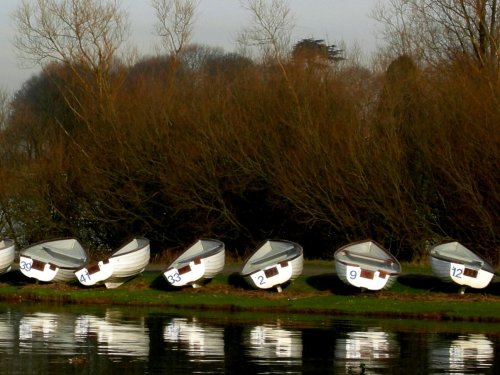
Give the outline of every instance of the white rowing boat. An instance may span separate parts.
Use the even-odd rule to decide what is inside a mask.
[[[339,278],[345,283],[362,289],[375,290],[387,289],[393,285],[401,271],[401,266],[397,259],[387,250],[373,240],[366,240],[348,244],[338,249],[334,254],[336,271]]]
[[[429,260],[434,274],[445,282],[453,282],[461,286],[460,292],[463,293],[466,286],[478,289],[482,289],[489,285],[495,273],[493,266],[476,254],[458,242],[449,242],[432,247],[429,252]]]
[[[144,238],[135,238],[120,248],[109,257],[100,261],[94,266],[87,268],[83,267],[75,272],[76,277],[84,286],[90,286],[102,283],[109,289],[115,288],[143,272],[149,262],[150,256],[150,243],[148,239]]]
[[[6,273],[10,271],[14,262],[15,258],[15,244],[13,240],[9,239],[4,239],[0,241],[0,274]]]
[[[252,256],[246,261],[240,273],[249,285],[258,289],[268,289],[276,287],[278,292],[282,292],[282,286],[287,283],[292,281],[302,274],[303,266],[303,248],[298,244],[290,241],[282,240],[268,240],[254,252]]]
[[[20,257],[19,264],[21,272],[27,277],[36,279],[45,282],[68,282],[74,280],[74,272],[85,265],[88,259],[87,252],[75,238],[64,238],[40,242],[32,245],[20,251]]]
[[[223,242],[213,239],[209,239],[201,238],[186,250],[176,259],[171,263],[163,275],[169,284],[175,287],[180,287],[190,285],[195,288],[200,286],[206,281],[212,278],[223,270],[225,263],[225,246]]]

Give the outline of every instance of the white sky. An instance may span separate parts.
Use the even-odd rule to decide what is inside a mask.
[[[349,48],[357,44],[365,54],[371,53],[378,43],[375,36],[375,21],[368,16],[379,0],[288,0],[288,4],[295,18],[296,23],[292,43],[305,38],[323,39],[329,44],[337,44],[343,40]],[[192,42],[213,47],[222,47],[227,53],[236,50],[235,40],[237,35],[248,23],[248,14],[241,6],[239,0],[200,0]],[[11,93],[19,89],[23,83],[39,70],[38,68],[29,70],[21,68],[12,42],[15,31],[11,15],[21,0],[0,0],[0,88]],[[153,33],[154,13],[150,5],[151,0],[121,0],[122,6],[129,14],[131,26],[131,44],[139,49],[141,55],[149,55],[154,53],[154,47],[158,41]]]

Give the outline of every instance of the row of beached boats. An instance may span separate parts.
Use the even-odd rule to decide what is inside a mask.
[[[149,240],[142,238],[135,238],[117,250],[109,257],[101,260],[92,266],[88,266],[88,253],[76,238],[64,238],[40,242],[22,249],[19,254],[19,268],[22,274],[33,279],[44,282],[70,282],[76,279],[83,285],[89,286],[102,283],[108,288],[115,288],[144,271],[149,262],[150,256],[150,247]]]
[[[89,286],[103,284],[108,288],[116,288],[144,271],[150,261],[150,243],[148,239],[140,237],[133,239],[117,250],[109,257],[89,266],[87,252],[76,238],[56,239],[37,243],[22,249],[19,254],[19,269],[25,276],[44,282],[69,282],[77,279],[82,285]],[[375,241],[367,240],[348,244],[338,249],[334,254],[336,273],[344,283],[365,290],[380,290],[390,288],[402,272],[401,265],[394,255]],[[275,289],[281,293],[283,286],[288,284],[302,274],[304,258],[303,249],[299,244],[285,240],[267,240],[248,258],[240,272],[240,276],[252,287],[258,289]],[[458,284],[462,294],[466,287],[481,289],[489,285],[495,274],[494,266],[458,242],[448,242],[434,247],[428,252],[433,273],[444,281]],[[163,277],[173,287],[182,287],[186,286],[199,287],[223,271],[225,264],[225,245],[220,240],[201,238],[184,251],[163,272]],[[13,240],[5,239],[0,242],[0,273],[8,272],[15,260],[15,248]]]
[[[335,253],[335,263],[338,276],[346,283],[362,289],[373,290],[387,289],[392,286],[402,271],[402,267],[396,258],[379,244],[373,241],[362,241],[349,244],[338,249]],[[490,263],[458,242],[454,241],[436,245],[429,250],[429,260],[433,274],[445,282],[458,284],[460,293],[464,293],[466,287],[477,289],[482,289],[488,286],[495,275],[495,270]]]

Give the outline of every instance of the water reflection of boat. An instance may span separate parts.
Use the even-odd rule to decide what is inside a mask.
[[[292,281],[302,274],[303,266],[303,249],[300,245],[290,241],[282,240],[268,240],[252,254],[252,255],[245,263],[240,273],[249,285],[258,289],[268,289],[276,287],[279,293],[282,291],[282,285]]]
[[[271,325],[260,325],[252,328],[245,337],[245,342],[249,353],[253,358],[262,360],[266,362],[278,359],[278,360],[301,365],[302,359],[302,337],[300,331],[290,330]]]
[[[183,344],[187,344],[187,354],[196,357],[213,357],[224,358],[224,332],[222,328],[206,325],[199,324],[195,319],[189,320],[186,318],[173,318],[164,328],[163,337],[165,342]]]
[[[7,352],[9,353],[13,351],[13,347],[12,343],[14,342],[15,333],[14,328],[14,323],[12,318],[12,314],[9,312],[0,314],[0,348],[2,352]]]
[[[112,356],[131,356],[146,360],[149,354],[149,333],[144,321],[143,317],[135,319],[125,319],[119,311],[111,310],[107,310],[104,318],[99,317],[92,315],[79,315],[74,326],[74,332],[77,342],[85,341],[90,336],[97,337],[98,349],[99,353],[106,354]]]
[[[384,373],[385,361],[391,358],[395,357],[395,353],[399,352],[399,347],[392,333],[382,331],[377,328],[373,328],[366,331],[357,331],[347,333],[345,337],[337,339],[335,354],[335,358],[344,366],[346,370],[350,368],[359,368],[360,363],[365,363],[367,368],[369,368],[371,374]]]
[[[74,352],[75,344],[75,338],[73,333],[74,319],[74,315],[57,314],[38,312],[37,313],[29,314],[22,317],[19,322],[19,346],[21,352],[30,352],[34,346],[41,346],[45,347],[49,346],[53,349],[57,349],[60,354],[70,354]]]
[[[431,343],[431,368],[440,372],[463,373],[471,373],[482,368],[486,369],[492,367],[495,358],[494,351],[494,346],[492,341],[482,334],[470,334],[461,336],[453,340],[445,341],[435,341]]]

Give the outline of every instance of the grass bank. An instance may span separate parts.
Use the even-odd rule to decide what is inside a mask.
[[[46,284],[34,282],[26,278],[17,270],[0,276],[0,300],[21,303],[27,301],[46,302],[56,304],[111,305],[176,308],[177,309],[261,312],[283,312],[297,314],[313,314],[343,316],[362,316],[382,318],[398,318],[500,323],[500,281],[498,277],[486,288],[482,290],[468,289],[464,295],[458,294],[458,287],[446,284],[431,275],[428,268],[419,266],[403,267],[409,271],[399,277],[395,285],[389,291],[363,292],[343,284],[333,272],[332,266],[315,262],[306,262],[304,274],[285,288],[283,292],[251,290],[244,285],[236,272],[228,271],[216,277],[202,288],[197,289],[187,288],[176,290],[169,289],[161,274],[161,269],[150,269],[117,289],[109,290],[102,286],[87,288],[77,284]]]

